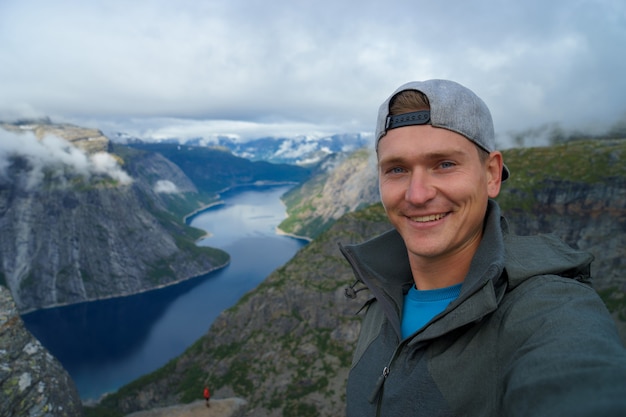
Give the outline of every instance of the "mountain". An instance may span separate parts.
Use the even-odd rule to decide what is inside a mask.
[[[345,213],[351,212],[379,201],[375,155],[365,147],[350,153],[338,153],[329,157],[321,163],[315,174],[307,181],[289,191],[282,198],[287,208],[287,217],[278,227],[283,231],[293,235],[314,238],[327,229]]]
[[[126,386],[102,401],[97,410],[124,413],[146,408],[190,402],[197,398],[197,389],[208,376],[216,398],[236,396],[247,399],[251,415],[262,417],[295,416],[299,417],[344,415],[345,383],[360,325],[360,317],[355,315],[366,295],[360,294],[356,300],[346,299],[344,291],[354,280],[349,266],[339,253],[337,242],[354,243],[363,241],[390,228],[381,204],[375,204],[344,215],[319,234],[288,263],[271,274],[266,280],[218,318],[205,336],[164,367]],[[596,257],[592,270],[598,290],[612,312],[626,343],[626,278],[620,273],[624,268],[626,201],[626,140],[585,141],[544,148],[516,149],[507,151],[504,157],[513,174],[499,197],[503,208],[518,232],[552,231],[575,246],[592,251]],[[341,206],[345,204],[328,193],[327,200],[316,200],[321,204]],[[352,170],[344,170],[358,176],[363,173]],[[346,163],[355,164],[347,158]]]
[[[66,124],[56,124],[45,121],[0,124],[2,139],[0,149],[0,284],[9,287],[21,313],[42,308],[126,295],[149,290],[207,273],[228,263],[230,256],[221,250],[196,246],[195,241],[205,233],[185,225],[183,217],[219,200],[218,192],[235,186],[267,182],[295,182],[304,180],[311,172],[307,168],[264,162],[253,162],[235,156],[224,150],[163,144],[130,147],[110,142],[100,131]]]
[[[255,161],[263,160],[275,163],[284,163],[302,166],[309,166],[321,162],[326,156],[342,152],[350,152],[365,146],[371,141],[368,137],[360,134],[339,134],[320,138],[306,137],[284,138],[267,137],[255,139],[243,142],[237,141],[227,138],[220,138],[219,145],[230,149],[235,155]]]
[[[17,416],[44,417],[53,415],[60,417],[79,417],[83,415],[82,406],[76,386],[62,366],[24,326],[8,289],[0,285],[0,416]]]
[[[505,160],[512,173],[511,178],[505,182],[500,195],[497,199],[510,222],[512,230],[519,234],[554,233],[573,247],[591,252],[596,258],[591,267],[595,286],[607,303],[621,309],[620,322],[626,322],[626,308],[618,306],[626,304],[626,299],[620,301],[626,291],[626,277],[623,273],[626,267],[626,139],[584,141],[573,141],[549,147],[511,149],[504,153]],[[619,298],[612,301],[610,294]]]
[[[261,182],[302,182],[310,176],[311,169],[297,166],[279,163],[271,163],[267,161],[253,161],[236,156],[226,149],[211,147],[183,145],[168,143],[131,143],[130,147],[159,154],[179,167],[196,186],[206,192],[216,193],[232,187]]]
[[[329,155],[344,152],[351,152],[362,147],[369,146],[371,142],[371,135],[357,134],[339,134],[323,137],[309,137],[305,136],[289,137],[265,137],[246,140],[223,136],[214,139],[198,138],[186,140],[175,138],[156,140],[152,138],[137,138],[119,132],[112,134],[114,141],[132,146],[141,146],[153,144],[162,144],[188,146],[196,148],[208,147],[228,150],[235,156],[253,161],[264,161],[279,164],[287,164],[306,167],[316,165]]]

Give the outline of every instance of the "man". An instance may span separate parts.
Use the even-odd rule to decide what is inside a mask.
[[[553,236],[522,237],[509,234],[495,199],[509,174],[501,153],[496,151],[492,118],[486,104],[470,90],[446,79],[403,84],[379,109],[376,140],[381,200],[394,230],[359,245],[341,247],[358,280],[368,288],[371,299],[363,306],[366,311],[347,384],[347,413],[349,417],[386,416],[626,416],[626,352],[602,300],[589,285],[591,254],[571,249]],[[345,294],[356,298],[354,285]]]

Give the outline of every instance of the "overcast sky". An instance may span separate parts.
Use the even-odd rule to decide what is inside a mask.
[[[49,115],[54,121],[69,121],[86,126],[141,135],[190,137],[230,134],[248,137],[373,131],[378,105],[401,83],[432,78],[451,78],[471,88],[486,101],[492,111],[501,146],[509,132],[555,123],[567,128],[604,129],[626,116],[626,2],[622,0],[436,0],[377,1],[305,0],[180,0],[174,1],[122,0],[0,0],[0,119]]]

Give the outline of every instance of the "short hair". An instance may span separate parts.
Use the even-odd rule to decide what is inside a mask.
[[[430,110],[430,103],[427,96],[423,93],[417,90],[403,90],[392,98],[389,105],[389,115],[395,115],[425,110]],[[488,159],[489,153],[472,141],[478,151],[478,155],[481,163],[485,163]]]
[[[422,92],[415,90],[403,90],[395,96],[392,99],[389,106],[389,115],[395,115],[407,113],[424,110],[430,110],[430,104],[427,96]]]

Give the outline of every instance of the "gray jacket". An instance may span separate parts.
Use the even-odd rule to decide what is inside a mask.
[[[626,353],[605,305],[589,284],[591,255],[571,248],[552,235],[522,237],[509,234],[496,202],[490,201],[483,239],[473,261],[458,298],[414,335],[402,340],[400,328],[403,295],[413,283],[404,242],[395,230],[359,245],[341,246],[342,251],[352,266],[358,280],[368,288],[372,297],[364,307],[366,311],[347,384],[347,417],[466,416],[626,416]]]

